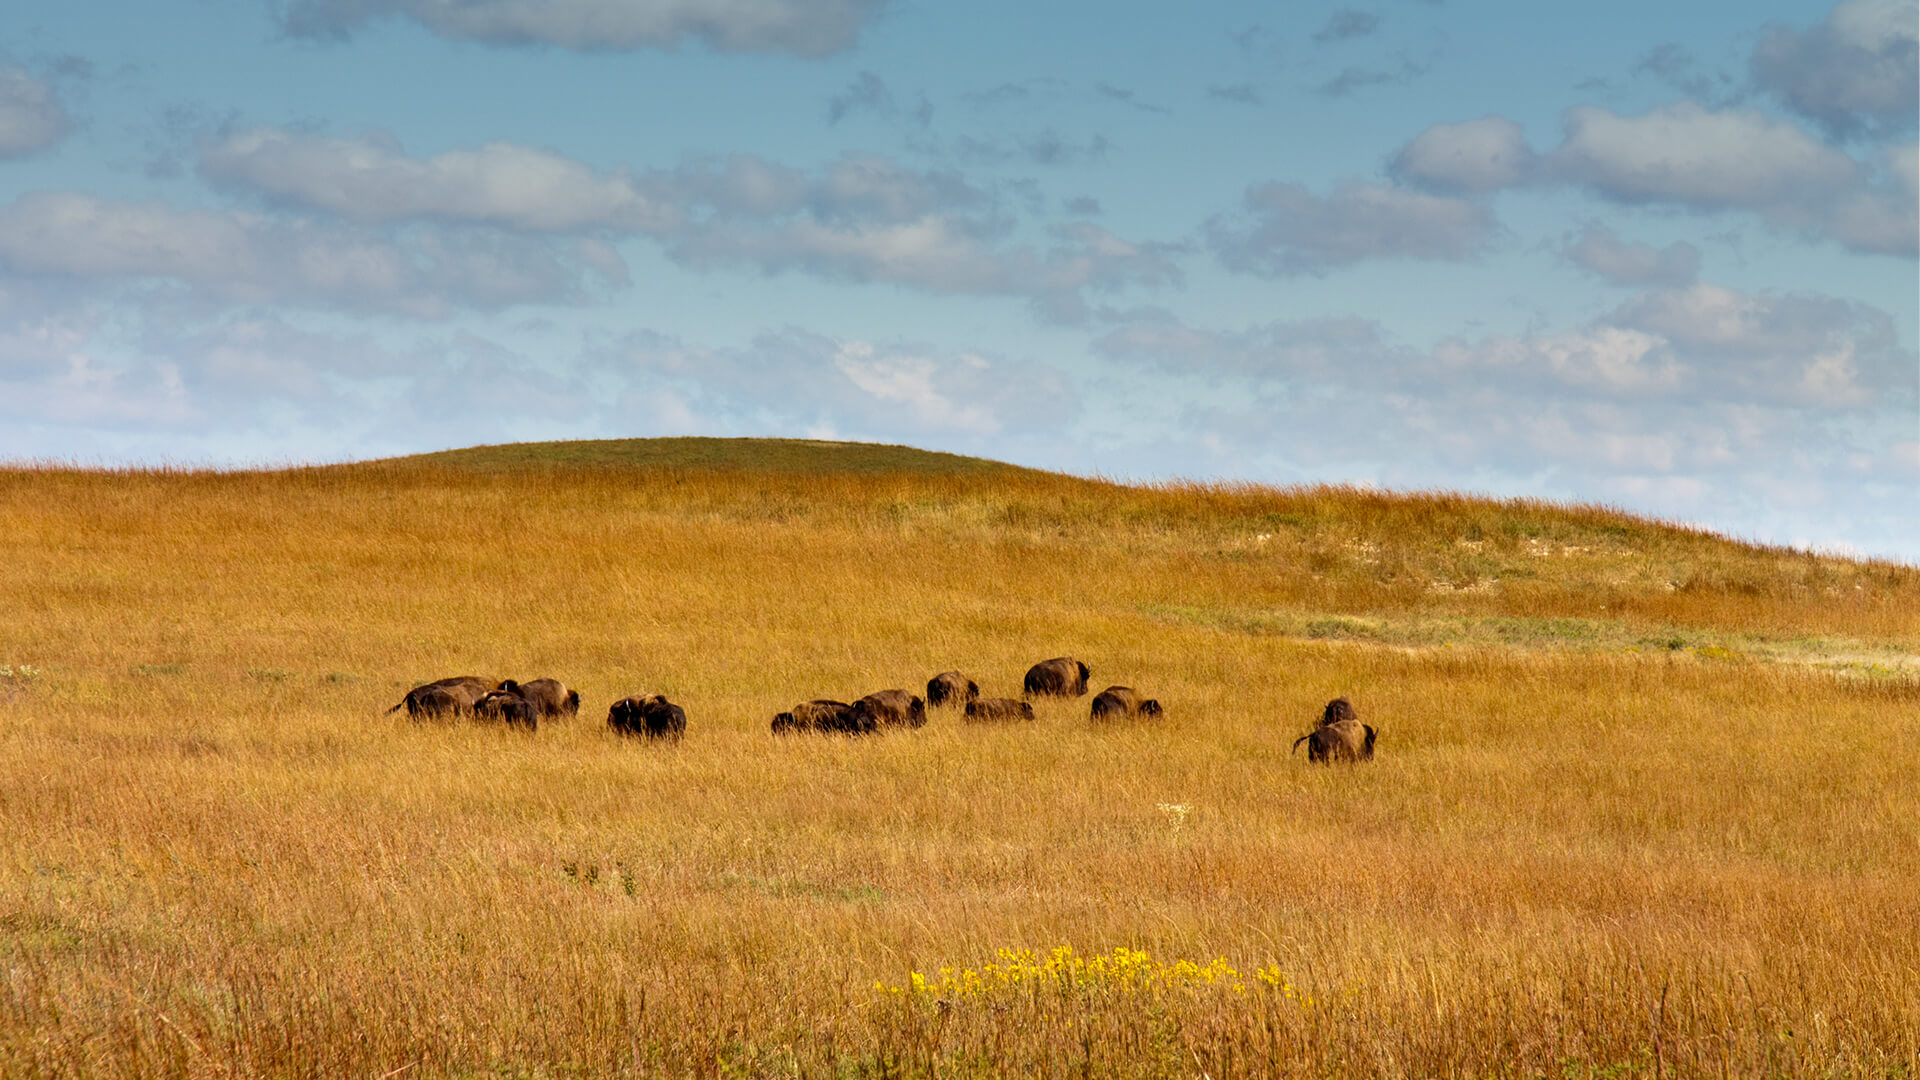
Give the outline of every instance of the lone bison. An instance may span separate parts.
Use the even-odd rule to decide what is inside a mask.
[[[390,714],[404,707],[413,719],[470,712],[484,695],[495,689],[500,684],[472,676],[458,676],[438,680],[413,688],[400,702],[386,711]]]
[[[1036,717],[1031,703],[1007,698],[983,698],[968,702],[965,707],[965,716],[968,721],[983,722],[1022,720],[1032,721]]]
[[[852,708],[863,729],[867,729],[869,720],[873,729],[904,726],[918,728],[926,723],[925,704],[921,698],[899,689],[887,689],[866,696],[853,703]]]
[[[847,703],[828,699],[818,699],[796,705],[791,711],[779,713],[773,718],[771,729],[775,734],[802,732],[829,732],[849,734],[867,734],[877,730],[877,725],[862,727],[863,718],[856,713],[854,706]],[[871,718],[864,719],[871,725]]]
[[[630,696],[614,703],[608,714],[608,726],[618,734],[658,739],[662,738],[676,740],[683,738],[686,726],[686,716],[681,706],[673,704],[661,695]]]
[[[550,718],[577,715],[580,697],[576,690],[571,690],[558,680],[550,678],[540,678],[524,683],[507,680],[500,684],[499,689],[518,694],[529,702],[542,718]]]
[[[1307,743],[1309,763],[1355,762],[1372,759],[1378,731],[1360,721],[1349,700],[1337,697],[1325,707],[1319,727],[1295,741],[1291,749],[1296,751],[1302,742]]]
[[[1343,696],[1330,701],[1325,707],[1320,722],[1320,726],[1324,727],[1348,720],[1358,720],[1357,713],[1349,700]]]
[[[979,692],[977,684],[958,671],[947,671],[934,676],[927,684],[926,704],[931,707],[939,707],[947,704],[962,705],[978,700]]]
[[[1025,675],[1024,691],[1027,696],[1042,695],[1077,697],[1087,693],[1090,670],[1087,664],[1068,657],[1058,657],[1034,665]]]
[[[1130,686],[1109,686],[1094,698],[1091,705],[1091,719],[1095,721],[1121,720],[1136,716],[1148,717],[1162,715],[1162,708],[1157,699],[1143,699]]]
[[[478,700],[473,710],[476,718],[501,721],[510,726],[519,726],[531,731],[536,731],[540,713],[534,703],[518,693],[505,689],[490,691]]]

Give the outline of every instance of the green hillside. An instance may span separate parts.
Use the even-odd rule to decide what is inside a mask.
[[[885,444],[796,439],[758,438],[670,437],[536,442],[478,446],[390,459],[387,463],[437,466],[484,471],[535,468],[701,468],[792,473],[901,473],[927,475],[976,475],[1021,473],[1033,471],[991,460]]]

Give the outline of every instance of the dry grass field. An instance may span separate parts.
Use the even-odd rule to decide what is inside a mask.
[[[1920,1077],[1920,570],[1750,546],[1597,508],[1329,488],[1129,487],[873,447],[665,440],[525,448],[269,473],[0,469],[0,1077],[47,1077],[1773,1077]],[[995,695],[1017,695],[1028,664],[1066,653],[1166,704],[1159,721],[1094,727],[1081,700],[1039,703],[1036,722],[984,727],[939,710],[925,727],[866,738],[770,735],[770,716],[800,700],[906,687],[957,666]],[[562,678],[583,693],[581,715],[528,733],[385,713],[413,684],[449,674]],[[1321,769],[1289,749],[1336,694],[1382,731],[1375,762]],[[603,723],[610,701],[642,690],[668,694],[691,718],[680,745],[622,742]]]

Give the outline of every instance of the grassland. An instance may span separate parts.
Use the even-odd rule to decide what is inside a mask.
[[[1329,488],[1129,487],[872,448],[766,447],[631,443],[257,473],[0,470],[0,1077],[1117,1076],[1920,1076],[1920,570],[1746,545],[1597,508]],[[1080,703],[1041,703],[1035,724],[978,730],[939,712],[925,728],[864,740],[770,737],[768,717],[798,700],[919,684],[949,666],[1009,694],[1030,662],[1065,652],[1167,703],[1162,724],[1092,728]],[[451,673],[564,677],[587,701],[580,718],[526,736],[472,724],[418,725],[384,712],[414,682]],[[1379,760],[1360,768],[1310,769],[1288,747],[1336,693],[1382,730]],[[691,717],[680,746],[622,744],[600,720],[616,696],[667,692]]]

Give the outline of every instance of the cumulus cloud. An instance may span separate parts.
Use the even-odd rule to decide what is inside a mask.
[[[452,150],[423,159],[408,156],[394,140],[384,136],[349,139],[258,129],[237,134],[202,150],[200,173],[211,182],[258,192],[281,204],[319,210],[366,223],[431,218],[538,232],[602,228],[656,230],[672,227],[676,211],[647,194],[629,174],[598,172],[570,158],[514,144],[493,142],[474,150]]]
[[[589,275],[607,269],[605,250],[464,230],[420,230],[400,240],[361,230],[226,211],[184,210],[155,202],[122,202],[69,192],[28,194],[0,208],[0,267],[18,275],[182,285],[225,303],[285,302],[390,312],[437,319],[459,306],[498,307],[531,302],[567,302],[581,299]]]
[[[1214,219],[1208,226],[1209,242],[1222,262],[1231,269],[1270,276],[1322,273],[1368,259],[1394,257],[1457,262],[1480,254],[1498,229],[1487,208],[1475,202],[1393,186],[1349,181],[1341,184],[1328,196],[1317,196],[1300,184],[1269,182],[1248,189],[1242,217]]]
[[[1782,535],[1775,493],[1782,482],[1798,485],[1811,504],[1861,515],[1860,534],[1891,545],[1913,523],[1910,505],[1890,512],[1853,480],[1833,483],[1841,471],[1895,484],[1912,442],[1912,417],[1920,402],[1920,366],[1912,349],[1900,346],[1890,315],[1864,306],[1820,295],[1752,293],[1698,284],[1643,293],[1586,325],[1519,334],[1453,338],[1426,349],[1396,342],[1369,319],[1315,319],[1217,331],[1166,321],[1120,326],[1096,341],[1097,352],[1113,361],[1187,385],[1212,385],[1207,395],[1167,395],[1175,426],[1229,461],[1258,458],[1264,472],[1306,480],[1365,477],[1399,487],[1462,486],[1630,502],[1640,509]]]
[[[72,122],[51,84],[35,78],[21,66],[0,66],[0,159],[25,156],[51,147],[70,131]]]
[[[1646,244],[1621,240],[1604,226],[1588,225],[1578,237],[1567,242],[1563,250],[1571,262],[1602,277],[1613,284],[1631,286],[1686,285],[1696,277],[1700,266],[1700,252],[1696,247],[1683,241],[1659,248]]]
[[[1053,318],[1084,318],[1083,290],[1166,285],[1179,278],[1166,252],[1079,224],[1054,230],[1044,247],[1010,245],[1005,239],[1012,226],[993,197],[952,173],[908,169],[875,155],[847,155],[812,174],[747,154],[693,161],[671,170],[601,172],[559,155],[505,143],[416,159],[382,138],[340,139],[263,130],[238,134],[203,152],[200,169],[211,181],[264,196],[274,203],[380,225],[424,221],[537,234],[602,232],[651,238],[674,260],[693,267],[808,273],[843,281],[884,283],[937,292],[1026,296]],[[611,249],[583,238],[571,255],[618,281],[625,273]],[[1093,148],[1043,147],[1038,151],[1060,155],[1096,152]]]
[[[1911,153],[1904,147],[1882,152],[1877,161],[1864,163],[1782,121],[1753,110],[1711,110],[1694,103],[1683,103],[1628,117],[1588,105],[1567,110],[1563,142],[1545,155],[1532,151],[1513,122],[1497,117],[1429,128],[1400,151],[1389,168],[1397,179],[1434,190],[1487,192],[1504,187],[1561,184],[1584,188],[1604,200],[1631,205],[1670,205],[1701,212],[1748,211],[1779,227],[1826,237],[1856,251],[1910,256],[1920,252],[1920,211],[1913,194]]]
[[[1748,110],[1714,112],[1692,103],[1683,103],[1629,118],[1590,105],[1571,109],[1565,117],[1566,138],[1550,157],[1550,169],[1562,179],[1587,186],[1609,198],[1624,202],[1668,202],[1703,208],[1739,207],[1748,209],[1811,203],[1857,183],[1859,170],[1852,158],[1811,139],[1791,125]]]
[[[1396,180],[1437,190],[1462,193],[1486,192],[1516,185],[1527,178],[1536,160],[1518,124],[1503,117],[1489,116],[1477,120],[1435,126],[1423,132],[1397,154],[1388,170]]]
[[[718,51],[788,53],[815,58],[852,47],[861,29],[879,14],[885,0],[529,0],[293,0],[281,8],[279,18],[284,31],[301,37],[344,38],[372,21],[394,17],[410,19],[441,37],[510,46],[551,45],[582,51],[620,51],[647,48],[669,49],[695,39]]]
[[[1812,120],[1837,138],[1861,134],[1883,135],[1913,128],[1920,102],[1920,36],[1912,3],[1907,0],[1846,0],[1834,7],[1823,24],[1803,30],[1777,26],[1769,28],[1753,50],[1748,69],[1754,84],[1793,111]]]

